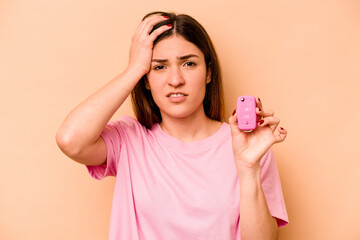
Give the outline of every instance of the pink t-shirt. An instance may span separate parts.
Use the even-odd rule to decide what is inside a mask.
[[[136,120],[127,116],[122,116],[119,120],[108,123],[102,135],[107,147],[107,164],[100,166],[87,166],[91,176],[97,179],[102,179],[107,176],[116,176],[116,180],[112,207],[109,240],[160,240],[164,239],[177,240],[241,240],[239,222],[240,188],[232,148],[230,127],[227,123],[223,123],[220,129],[213,135],[203,140],[185,143],[167,134],[156,123],[149,131]],[[277,168],[271,148],[261,160],[261,182],[270,213],[277,218],[279,227],[289,223]]]

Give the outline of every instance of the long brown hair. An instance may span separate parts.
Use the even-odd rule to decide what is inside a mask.
[[[160,41],[175,34],[183,37],[188,41],[196,45],[202,52],[204,54],[206,66],[211,75],[211,81],[206,86],[206,91],[203,103],[204,110],[207,117],[214,120],[223,121],[224,109],[222,79],[220,67],[217,55],[215,49],[209,36],[205,30],[195,19],[188,15],[184,14],[176,15],[175,13],[157,12],[153,12],[146,15],[143,19],[155,14],[157,14],[170,17],[168,19],[157,24],[153,28],[150,33],[162,25],[172,24],[172,28],[158,36],[154,42],[154,46]],[[147,77],[145,74],[131,92],[131,99],[135,114],[139,122],[149,129],[155,123],[160,123],[162,120],[160,110],[154,101],[151,92],[146,87]]]

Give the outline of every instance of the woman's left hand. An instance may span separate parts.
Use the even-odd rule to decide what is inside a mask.
[[[278,143],[284,141],[288,132],[284,128],[280,127],[276,130],[280,122],[279,118],[274,117],[274,112],[268,109],[264,109],[261,102],[259,98],[257,98],[256,101],[257,106],[256,110],[258,123],[256,129],[251,132],[245,132],[241,131],[238,127],[237,118],[235,113],[229,118],[229,122],[231,129],[233,150],[236,163],[238,169],[241,168],[258,169],[260,166],[260,160],[262,157],[274,143]]]

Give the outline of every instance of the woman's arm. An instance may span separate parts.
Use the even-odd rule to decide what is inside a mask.
[[[278,239],[278,227],[276,219],[271,216],[265,198],[260,179],[260,165],[251,169],[238,166],[237,169],[239,177],[240,187],[240,217],[241,235],[241,239],[246,240],[273,240]]]
[[[276,240],[278,231],[277,221],[271,215],[267,205],[261,183],[261,171],[260,160],[273,144],[283,142],[288,132],[280,126],[276,135],[275,131],[280,121],[274,117],[274,113],[270,110],[262,110],[261,100],[257,99],[257,107],[256,111],[258,116],[258,126],[253,132],[247,133],[238,130],[236,114],[229,118],[229,123],[231,127],[232,139],[234,155],[240,186],[240,218],[241,240]]]
[[[126,70],[77,106],[69,113],[60,127],[56,135],[56,141],[61,150],[68,156],[74,160],[87,165],[100,165],[106,162],[106,146],[100,135],[108,121],[109,121],[115,112],[123,103],[137,82],[141,78],[140,74],[130,70]]]
[[[119,107],[121,106],[139,80],[150,70],[152,54],[153,42],[161,33],[172,28],[169,26],[163,26],[158,28],[149,35],[149,33],[155,24],[165,20],[164,16],[156,15],[148,18],[141,22],[132,38],[129,60],[128,66],[125,71],[111,81],[76,107],[69,113],[60,127],[56,135],[56,141],[61,150],[68,156],[77,162],[89,165],[100,165],[106,163],[106,149],[105,142],[100,136],[105,126]]]

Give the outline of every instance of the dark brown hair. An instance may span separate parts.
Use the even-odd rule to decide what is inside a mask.
[[[159,27],[168,24],[172,24],[172,28],[158,36],[154,42],[154,46],[160,41],[176,34],[183,37],[188,41],[196,45],[202,52],[204,54],[206,66],[211,75],[211,81],[206,86],[206,91],[203,103],[204,110],[207,117],[214,120],[223,121],[224,109],[222,79],[220,67],[217,55],[215,49],[209,36],[205,30],[195,19],[188,15],[183,14],[177,15],[175,13],[157,12],[153,12],[146,15],[143,19],[155,14],[167,16],[170,18],[157,24],[153,28],[150,33]],[[154,101],[151,92],[146,87],[147,76],[145,74],[131,92],[131,99],[135,114],[139,122],[149,129],[155,123],[160,123],[162,120],[160,110]]]

